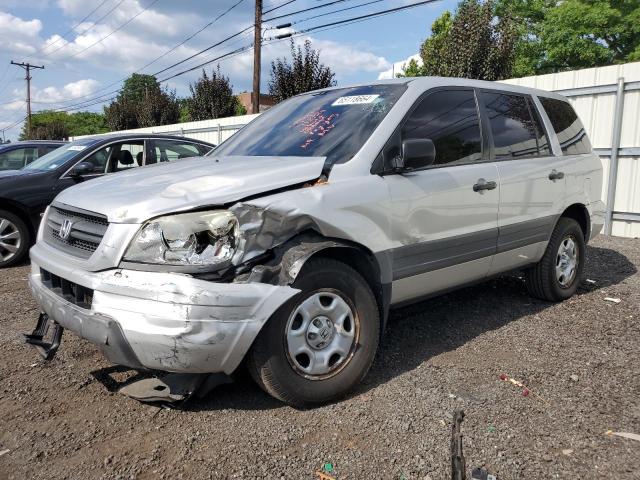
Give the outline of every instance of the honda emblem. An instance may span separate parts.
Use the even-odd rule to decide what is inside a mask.
[[[62,223],[59,230],[59,237],[64,240],[67,240],[69,237],[73,223],[70,219],[65,219]]]

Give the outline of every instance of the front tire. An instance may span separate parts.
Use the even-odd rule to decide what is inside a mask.
[[[27,254],[31,243],[31,236],[28,228],[24,221],[13,213],[4,210],[0,210],[0,268],[10,267],[23,261]]]
[[[304,407],[327,402],[342,397],[365,377],[374,359],[378,344],[380,329],[379,310],[374,296],[368,284],[360,274],[345,264],[332,259],[312,258],[305,265],[292,286],[302,291],[278,309],[263,328],[248,355],[247,364],[252,377],[270,395],[292,406]]]
[[[539,263],[529,269],[525,273],[525,278],[528,291],[531,296],[548,301],[556,302],[564,300],[572,296],[576,291],[581,282],[584,268],[586,249],[584,234],[578,223],[573,219],[561,217],[555,227],[543,256]]]

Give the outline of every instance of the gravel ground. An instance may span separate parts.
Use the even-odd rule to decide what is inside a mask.
[[[620,480],[640,477],[640,442],[604,435],[607,430],[640,433],[640,328],[638,324],[640,309],[640,240],[597,237],[589,248],[586,279],[578,295],[562,304],[549,304],[528,298],[522,279],[507,276],[393,312],[378,359],[362,385],[346,400],[311,410],[294,410],[270,398],[241,373],[233,384],[219,387],[203,400],[193,400],[174,411],[141,404],[114,392],[107,373],[121,381],[129,374],[110,367],[93,346],[67,333],[56,360],[44,365],[22,342],[21,333],[32,330],[38,311],[25,284],[28,266],[0,271],[0,479],[115,478],[129,479],[270,478],[313,479],[325,463],[332,463],[337,479],[450,479],[449,454],[452,413],[462,407],[466,416],[462,427],[467,468],[484,465],[500,479],[603,478]],[[525,383],[532,393],[523,397],[521,389],[498,378],[502,372]],[[621,298],[618,304],[605,301],[605,297]]]

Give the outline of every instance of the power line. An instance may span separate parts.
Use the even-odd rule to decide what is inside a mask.
[[[123,28],[134,20],[139,16],[150,8],[160,0],[153,0],[149,5],[125,22],[105,36],[101,38],[95,42],[81,50],[65,58],[66,59],[72,58],[88,50],[98,44],[101,43],[115,33]]]
[[[126,0],[119,0],[119,2],[98,19],[94,21],[92,25],[88,27],[81,32],[76,35],[76,38],[82,36],[90,30],[98,25],[100,21],[101,21],[109,15]],[[72,42],[66,41],[68,42],[61,45],[61,46],[45,54],[44,56],[47,57],[60,50],[70,44]]]
[[[44,45],[39,49],[42,54],[48,48],[55,44],[59,41],[66,38],[69,33],[71,33],[94,13],[99,9],[106,3],[110,0],[103,0],[100,4],[79,21],[75,23],[72,27],[53,41],[48,43]]]
[[[18,122],[22,121],[27,118],[21,116],[16,119],[8,120],[2,120],[3,123],[6,123],[11,124],[17,121]],[[23,100],[19,107],[21,107],[26,104],[26,101]]]
[[[266,14],[281,8],[292,3],[296,1],[297,0],[289,0],[284,3],[278,6],[272,8],[261,13]]]
[[[264,20],[264,22],[268,22],[279,19],[305,12],[323,8],[339,3],[343,3],[351,0],[333,0],[333,1],[312,7],[307,8],[296,11],[289,13],[269,18]],[[264,12],[265,14],[271,11],[276,10],[274,9]]]
[[[178,62],[155,73],[154,75],[158,75],[186,62],[187,61],[226,42],[254,28],[254,26],[252,25],[240,31],[235,33],[212,45]]]
[[[108,96],[119,93],[120,89],[117,89],[88,99],[80,102],[76,104],[68,105],[60,111],[64,111],[70,107],[76,107],[83,108],[83,106],[89,106],[95,104],[94,101],[100,98],[108,97]],[[202,64],[184,71],[180,74],[200,68]],[[207,62],[208,63],[215,61],[220,58],[223,58],[227,56],[225,53],[223,56],[212,59]],[[71,101],[75,100],[95,94],[96,92],[79,97],[77,97]],[[157,76],[160,73],[169,69],[174,68],[171,66],[162,71],[153,74],[153,76]],[[169,79],[170,78],[174,78],[173,76],[166,79],[158,81],[161,83]],[[189,59],[186,59],[182,62],[178,62],[179,65]],[[60,104],[62,102],[55,102],[56,104]],[[246,33],[247,28],[245,31],[239,33]],[[102,100],[103,103],[109,100]],[[114,82],[112,85],[120,82]],[[102,90],[107,88],[105,86]],[[123,80],[126,80],[126,76]]]
[[[319,25],[281,36],[265,39],[265,44],[272,44],[290,37],[296,37],[314,31],[322,31],[352,24],[405,10],[432,3],[439,0],[427,0],[385,10]],[[200,68],[217,61],[231,58],[247,51],[253,48],[253,43],[228,52],[213,58],[194,66],[171,75],[158,81],[162,83]],[[117,98],[115,97],[104,100],[97,100],[106,97],[110,94],[105,94],[85,101],[83,105],[78,108],[83,108],[108,101]],[[232,38],[236,37],[252,28],[248,27],[241,31],[199,52],[201,53],[211,49]],[[198,55],[198,53],[163,70],[166,71],[191,59]],[[71,109],[60,110],[63,111],[71,111]]]
[[[360,4],[335,10],[307,17],[297,20],[273,27],[266,28],[266,30],[271,30],[284,28],[318,18],[358,8],[364,7],[369,5],[383,2],[384,0],[374,0],[364,3]],[[295,14],[290,14],[277,17],[275,17],[266,21],[272,20],[289,16]]]
[[[236,56],[239,54],[249,50],[254,47],[252,43],[243,47],[238,48],[224,54],[220,55],[194,67],[190,68],[168,77],[157,81],[163,83],[171,79],[189,72],[200,68],[206,64]],[[108,102],[117,98],[117,95],[112,95],[120,90],[116,90],[117,91],[110,92],[74,105],[70,105],[62,109],[57,109],[54,111],[64,112],[68,112],[83,109],[95,105]]]
[[[149,62],[142,67],[134,71],[133,73],[138,73],[156,62],[192,39],[200,33],[211,26],[230,12],[245,0],[239,0],[234,4],[210,22],[162,54]],[[43,103],[47,103],[60,105],[66,103],[71,102],[94,95],[98,92],[103,91],[126,80],[129,77],[124,77],[103,87],[93,92],[70,99],[66,99],[55,102],[41,102]],[[86,100],[87,103],[97,98],[119,92],[117,90]],[[156,75],[173,67],[172,65],[166,69],[152,75]]]
[[[212,25],[231,11],[245,0],[239,0],[234,4],[222,13],[217,16],[216,18],[200,29],[175,46],[147,64],[138,70],[142,70],[156,62],[192,39],[200,33]]]
[[[325,24],[312,27],[293,33],[282,34],[270,39],[281,39],[291,37],[329,27],[352,23],[393,13],[413,8],[435,2],[440,0],[425,0],[411,4],[375,12],[368,14],[332,22]]]
[[[327,30],[345,24],[356,23],[380,16],[389,14],[430,3],[432,3],[439,0],[425,0],[416,3],[372,13],[370,14],[354,17],[313,27],[283,36],[273,37],[265,40],[270,44],[275,43],[289,37],[298,36],[302,35],[311,31],[321,30]],[[238,49],[215,58],[211,59],[196,66],[182,71],[158,81],[161,83],[200,68],[216,61],[251,49],[254,45],[250,45]]]
[[[11,83],[13,83],[18,80],[19,76],[19,73],[15,73],[17,74],[12,78],[14,79],[9,80],[4,86],[0,87],[0,94],[4,93],[4,91],[8,88]],[[7,66],[10,67],[11,63]]]

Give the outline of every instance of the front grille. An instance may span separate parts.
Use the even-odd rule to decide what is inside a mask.
[[[41,278],[42,284],[58,296],[82,308],[90,309],[91,307],[93,296],[93,290],[74,283],[60,277],[40,267]]]
[[[45,220],[44,237],[45,242],[69,254],[85,259],[89,258],[98,247],[109,225],[106,216],[75,209],[51,206]],[[66,238],[61,237],[61,228],[66,219],[71,222],[71,227]]]

